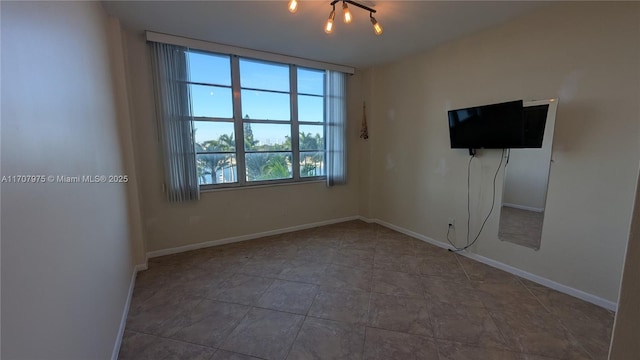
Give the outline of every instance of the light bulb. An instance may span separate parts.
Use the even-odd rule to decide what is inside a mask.
[[[324,29],[325,33],[329,34],[331,33],[333,29],[333,25],[335,17],[335,7],[331,12]]]
[[[298,8],[298,4],[297,0],[290,0],[288,6],[288,8],[291,13],[295,13],[296,12]]]
[[[373,16],[370,16],[370,19],[373,25],[373,28],[376,35],[380,35],[383,33],[383,29],[382,27]]]
[[[348,24],[349,23],[352,21],[352,16],[350,11],[346,2],[343,2],[343,6],[344,23]]]

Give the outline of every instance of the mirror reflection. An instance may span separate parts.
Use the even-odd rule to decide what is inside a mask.
[[[525,102],[525,121],[532,133],[544,134],[542,139],[529,138],[532,143],[541,143],[541,148],[509,149],[504,175],[503,191],[498,238],[502,240],[537,250],[540,248],[547,193],[547,188],[551,163],[553,135],[557,103],[557,99]]]

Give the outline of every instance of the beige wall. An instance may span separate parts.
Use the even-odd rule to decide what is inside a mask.
[[[497,240],[497,212],[493,216],[473,252],[616,302],[640,158],[638,95],[640,91],[639,4],[568,4],[551,7],[516,21],[444,45],[428,53],[356,73],[349,81],[349,184],[329,189],[322,183],[208,192],[195,204],[168,205],[162,192],[162,165],[155,121],[148,53],[141,33],[121,32],[116,20],[106,18],[98,3],[2,3],[2,175],[34,174],[73,175],[129,174],[129,185],[87,184],[2,184],[2,357],[64,359],[108,358],[113,350],[134,264],[142,263],[146,252],[359,215],[380,219],[444,242],[449,217],[457,218],[455,237],[462,246],[466,208],[466,151],[449,149],[446,109],[513,99],[560,98],[546,216],[541,250],[537,252]],[[475,230],[490,202],[490,178],[500,158],[497,151],[483,151],[473,166],[472,223]],[[618,319],[613,353],[623,357],[625,352],[616,353],[615,340],[628,350],[625,335],[632,325]],[[367,102],[370,140],[358,140],[363,100]],[[633,283],[622,291],[621,313],[637,300]],[[627,272],[638,262],[633,230],[627,262]]]
[[[369,101],[372,97],[374,87],[372,71],[358,71],[352,78],[352,83],[350,88],[351,106],[356,109],[358,116],[353,118],[359,118],[360,130],[362,126],[363,108],[363,102],[366,106],[364,113],[367,120],[367,124],[369,139],[364,139],[358,138],[357,143],[353,148],[357,149],[357,153],[358,157],[357,161],[359,177],[358,182],[359,215],[367,218],[371,218],[371,188],[372,178],[369,171],[371,167],[371,154],[373,150],[371,137],[379,135],[375,131],[371,120],[373,104]]]
[[[135,185],[113,184],[18,184],[2,183],[2,359],[105,359],[111,357],[117,337],[134,265],[143,259],[139,227],[132,223],[136,215],[128,213],[128,196],[135,196]],[[128,133],[126,104],[122,103],[122,79],[123,57],[118,57],[119,33],[117,21],[108,20],[98,2],[58,3],[2,2],[2,84],[2,175],[40,174],[57,176],[125,174],[131,170],[131,155],[125,152]]]
[[[466,227],[467,150],[450,150],[446,110],[454,108],[517,99],[531,100],[559,97],[554,140],[554,162],[551,169],[541,250],[537,251],[497,240],[498,214],[495,210],[478,242],[470,251],[605,299],[616,302],[627,240],[640,156],[638,96],[640,92],[640,68],[639,3],[593,3],[581,2],[553,6],[514,21],[441,46],[433,51],[369,70],[360,78],[374,89],[369,97],[371,139],[362,154],[370,153],[370,167],[360,176],[371,178],[370,189],[360,191],[361,196],[368,196],[370,216],[444,242],[449,216],[457,219],[453,237],[463,246]],[[491,179],[499,160],[500,150],[481,151],[472,168],[472,227],[475,234],[491,203]]]
[[[630,234],[623,274],[618,311],[616,314],[610,357],[611,360],[623,360],[635,358],[640,353],[640,342],[638,342],[638,334],[640,334],[640,307],[637,305],[640,304],[640,191],[636,191],[636,195]],[[638,179],[638,189],[640,189],[640,176]]]
[[[169,204],[162,190],[163,172],[160,146],[157,140],[157,128],[155,120],[151,73],[149,56],[143,33],[127,32],[126,41],[128,56],[128,74],[133,103],[133,118],[135,139],[136,163],[141,185],[142,212],[144,220],[147,251],[155,251],[216,240],[353,216],[358,215],[358,171],[357,150],[350,140],[349,153],[348,185],[329,188],[323,182],[284,186],[204,192],[198,202],[183,204]],[[357,139],[361,108],[352,106],[349,112],[349,140]]]

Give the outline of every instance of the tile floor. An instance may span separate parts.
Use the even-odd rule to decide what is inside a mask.
[[[536,250],[540,249],[541,243],[542,229],[544,217],[544,212],[538,212],[510,207],[502,205],[500,213],[500,219],[498,236],[501,240],[510,242]]]
[[[119,359],[200,359],[204,360],[295,359],[484,359],[542,360],[547,359],[607,359],[614,313],[380,226],[354,221],[276,236],[151,259],[147,270],[138,274]]]

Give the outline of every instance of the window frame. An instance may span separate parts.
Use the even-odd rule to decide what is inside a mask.
[[[260,186],[295,184],[326,181],[327,177],[326,168],[327,155],[326,82],[326,71],[322,69],[245,56],[230,54],[223,54],[210,51],[195,49],[187,49],[189,53],[197,53],[229,57],[230,66],[233,118],[205,117],[193,117],[193,121],[218,123],[225,122],[234,124],[235,152],[229,152],[196,152],[196,156],[200,154],[235,154],[236,176],[236,182],[208,184],[199,184],[200,191],[210,191],[228,189],[248,188]],[[270,64],[283,65],[289,68],[289,92],[290,120],[284,120],[244,119],[242,115],[242,90],[254,90],[278,93],[286,93],[282,91],[248,88],[242,88],[240,81],[240,59]],[[267,124],[286,124],[290,126],[291,132],[291,178],[253,181],[247,180],[246,155],[254,152],[245,150],[244,123]],[[301,177],[300,125],[323,125],[323,148],[312,152],[323,152],[324,175]],[[298,99],[299,95],[323,97],[322,121],[299,121],[298,106]],[[303,93],[298,93],[298,69],[321,72],[323,73],[322,95]],[[189,84],[222,87],[228,86],[189,81]],[[281,151],[267,151],[271,153],[278,152],[289,153],[288,149]]]
[[[299,120],[299,113],[296,108],[297,136],[298,151],[297,152],[298,158],[297,162],[299,169],[298,176],[303,179],[327,179],[327,169],[326,165],[327,157],[327,130],[326,107],[326,74],[323,75],[323,95],[297,92],[296,97],[296,107],[298,104],[298,100],[301,95],[304,96],[321,97],[323,101],[323,121],[315,121]],[[300,150],[299,142],[300,140],[300,126],[309,125],[314,126],[323,125],[323,148],[314,150]],[[325,175],[317,176],[302,177],[300,173],[300,155],[304,152],[315,152],[313,153],[322,152],[323,154],[324,171]],[[306,70],[314,70],[305,67]],[[296,92],[297,90],[297,78],[296,80]],[[296,75],[297,77],[297,70]]]

